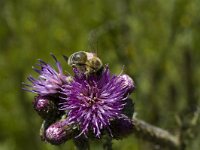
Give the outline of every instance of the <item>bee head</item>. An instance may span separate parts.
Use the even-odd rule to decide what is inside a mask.
[[[78,51],[80,52],[77,52],[71,55],[68,60],[68,64],[71,66],[80,65],[84,65],[87,61],[87,56],[86,52],[82,51]]]

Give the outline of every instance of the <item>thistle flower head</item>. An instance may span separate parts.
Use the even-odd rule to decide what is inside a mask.
[[[60,63],[59,63],[54,55],[52,55],[52,56],[56,62],[56,67],[57,65],[58,72],[55,70],[48,64],[41,60],[39,60],[39,62],[38,66],[40,66],[40,69],[33,68],[38,74],[39,72],[39,77],[36,79],[31,76],[27,79],[33,84],[31,85],[26,85],[27,87],[25,90],[36,93],[43,96],[48,95],[57,94],[59,91],[62,85],[66,83],[67,81],[67,76],[64,75]]]
[[[41,60],[39,60],[39,69],[33,68],[39,75],[38,78],[28,77],[28,79],[31,83],[31,85],[25,84],[26,88],[23,89],[37,94],[34,103],[34,108],[38,113],[47,123],[46,125],[42,125],[41,134],[44,139],[48,142],[56,145],[64,143],[68,139],[74,138],[74,135],[80,138],[83,134],[86,138],[91,132],[96,137],[100,138],[106,129],[113,138],[121,138],[121,136],[127,135],[132,128],[132,123],[129,118],[132,114],[133,110],[131,106],[129,109],[129,101],[128,96],[135,89],[133,80],[127,74],[114,75],[110,73],[108,66],[104,67],[96,72],[86,73],[78,67],[73,67],[74,76],[66,76],[63,72],[61,65],[57,60],[53,54],[52,56],[56,63],[57,72],[53,67]],[[86,63],[84,67],[92,67]]]
[[[128,78],[123,75],[112,75],[109,70],[107,65],[99,76],[95,75],[86,76],[78,71],[79,70],[74,69],[75,74],[74,79],[70,84],[64,85],[62,89],[62,93],[66,95],[66,98],[63,98],[64,102],[61,103],[60,109],[68,111],[67,117],[65,121],[66,124],[77,124],[80,129],[80,134],[77,136],[83,135],[87,136],[90,131],[92,131],[96,137],[100,137],[102,129],[108,129],[112,135],[112,132],[109,127],[111,121],[117,119],[127,119],[128,117],[123,114],[122,110],[126,104],[126,100],[128,96],[134,87],[133,82]]]

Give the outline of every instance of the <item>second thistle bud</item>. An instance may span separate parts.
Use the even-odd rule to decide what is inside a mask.
[[[127,92],[130,93],[134,90],[135,87],[134,82],[131,77],[125,74],[124,74],[119,77],[125,81],[123,82],[124,86],[127,88]]]
[[[69,126],[63,125],[62,121],[59,121],[51,125],[46,129],[45,134],[45,140],[50,143],[54,145],[59,145],[63,143],[67,140],[73,138],[74,135],[76,131],[72,126]]]
[[[133,132],[133,128],[134,126],[131,120],[129,119],[117,119],[111,122],[111,128],[114,140],[115,139],[121,139],[129,135]]]
[[[53,101],[49,99],[47,98],[49,97],[45,97],[40,96],[36,97],[34,103],[33,101],[33,106],[34,108],[40,116],[44,119],[48,119],[50,117],[55,116],[57,109],[57,108]]]

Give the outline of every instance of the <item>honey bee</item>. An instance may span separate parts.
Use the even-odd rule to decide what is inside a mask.
[[[91,52],[79,51],[80,52],[76,52],[71,55],[68,60],[68,65],[73,66],[71,67],[76,67],[79,71],[87,75],[95,73],[98,73],[101,69],[102,71],[103,66],[102,61],[98,58],[96,54]]]

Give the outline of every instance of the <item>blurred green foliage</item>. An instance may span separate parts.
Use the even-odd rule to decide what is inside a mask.
[[[39,129],[41,124],[41,120],[33,110],[32,105],[34,94],[25,92],[21,90],[21,82],[26,81],[26,77],[30,74],[37,75],[32,71],[31,66],[35,64],[38,57],[52,64],[54,63],[50,56],[50,52],[54,53],[62,63],[64,67],[68,70],[70,69],[62,58],[62,54],[69,55],[76,51],[82,50],[91,51],[97,51],[99,56],[103,62],[109,64],[113,73],[120,73],[124,64],[125,70],[134,80],[136,84],[136,90],[131,96],[134,100],[137,112],[139,117],[155,125],[168,129],[173,132],[178,131],[178,126],[176,123],[175,116],[181,114],[190,108],[194,108],[198,106],[200,97],[200,9],[200,0],[194,0],[113,0],[81,0],[77,1],[63,0],[0,0],[0,94],[1,98],[0,103],[0,150],[54,150],[75,149],[71,140],[63,145],[56,147],[40,141],[39,134]],[[132,135],[127,138],[119,141],[113,141],[115,150],[131,150],[154,149],[154,145],[137,138]],[[188,149],[198,150],[200,143],[197,136]],[[92,141],[92,149],[101,150],[100,141]]]

